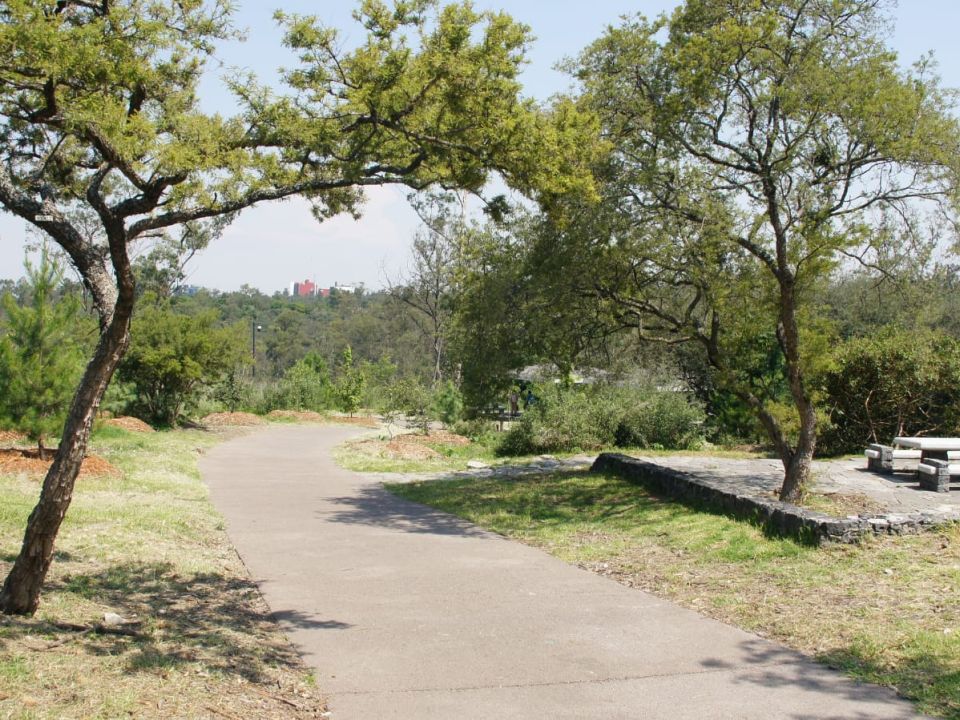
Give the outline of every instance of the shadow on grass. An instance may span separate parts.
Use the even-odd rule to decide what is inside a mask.
[[[855,645],[821,654],[817,659],[821,662],[840,669],[852,676],[863,681],[895,687],[901,695],[918,702],[922,710],[950,720],[960,720],[960,667],[955,658],[932,650],[913,647],[897,662],[891,663],[888,658],[870,657],[874,654]]]
[[[123,657],[128,672],[158,671],[188,665],[212,674],[241,677],[252,682],[265,682],[269,667],[301,668],[301,662],[297,653],[278,630],[275,620],[297,626],[327,629],[341,629],[349,626],[340,622],[312,618],[291,610],[280,610],[271,615],[252,580],[214,574],[178,575],[169,564],[146,564],[128,563],[111,566],[102,572],[74,575],[49,583],[45,592],[79,596],[139,623],[136,636],[89,633],[70,641],[92,655]],[[52,623],[30,619],[10,618],[0,635],[0,650],[7,640],[29,634],[45,636],[49,639],[68,637],[70,633]],[[95,624],[100,617],[90,617],[85,623]]]
[[[912,709],[895,695],[891,688],[879,686],[893,684],[890,676],[865,677],[844,667],[848,674],[875,684],[853,682],[831,669],[813,667],[811,662],[796,652],[763,640],[746,640],[738,645],[742,655],[733,662],[728,659],[706,659],[700,662],[705,669],[731,672],[733,684],[754,685],[769,689],[789,689],[809,693],[810,712],[788,715],[795,720],[867,720],[877,717],[877,708],[888,707],[890,712],[883,712],[883,717],[917,717]],[[863,705],[864,709],[842,708],[842,714],[826,715],[815,706],[829,706],[840,700]],[[834,667],[841,665],[828,658],[819,658],[821,663]],[[937,676],[928,675],[928,682]]]
[[[710,515],[753,526],[772,539],[783,540],[782,536],[769,528],[762,517],[748,517],[720,509],[708,502],[695,498],[677,498],[613,474],[598,474],[573,470],[569,471],[553,471],[513,478],[478,478],[466,480],[437,480],[388,486],[389,491],[417,504],[416,508],[428,507],[420,512],[431,521],[412,523],[408,517],[387,517],[381,513],[371,513],[362,519],[371,524],[376,522],[400,529],[416,526],[418,532],[447,531],[460,527],[463,522],[444,514],[438,514],[433,508],[484,523],[484,518],[496,517],[501,525],[507,517],[514,518],[518,526],[545,525],[556,527],[589,523],[599,525],[631,526],[636,524],[661,525],[667,530],[699,522],[700,515]],[[359,513],[351,512],[338,519],[344,521],[359,521]],[[364,507],[369,501],[350,498],[342,502],[353,501]],[[798,544],[805,544],[801,538],[786,538]],[[392,505],[395,510],[404,506]]]

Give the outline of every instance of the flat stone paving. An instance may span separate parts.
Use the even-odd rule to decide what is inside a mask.
[[[504,539],[457,518],[399,498],[385,491],[378,482],[334,466],[329,451],[356,431],[320,426],[274,426],[220,445],[201,460],[201,472],[227,522],[230,536],[282,627],[316,671],[319,688],[329,694],[333,719],[485,720],[746,719],[767,720],[847,718],[895,719],[918,717],[913,707],[889,690],[852,681],[781,646],[567,564],[536,549]]]
[[[825,493],[856,494],[864,495],[881,505],[889,513],[905,514],[923,512],[943,515],[949,517],[960,514],[960,484],[951,493],[938,493],[920,489],[913,472],[899,472],[889,475],[868,471],[864,459],[845,459],[814,462],[815,490]],[[756,459],[732,459],[701,456],[678,456],[656,457],[633,454],[638,458],[688,473],[695,476],[721,480],[735,490],[750,494],[775,493],[783,481],[783,466],[778,460]]]

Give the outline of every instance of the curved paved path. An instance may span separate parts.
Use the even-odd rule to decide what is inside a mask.
[[[884,689],[854,683],[779,646],[638,591],[568,565],[537,550],[484,531],[462,520],[394,497],[361,476],[335,467],[328,451],[357,431],[323,426],[276,426],[217,446],[201,462],[201,469],[235,544],[281,625],[317,672],[318,686],[328,694],[334,720],[612,719],[791,718],[916,718],[911,706]]]

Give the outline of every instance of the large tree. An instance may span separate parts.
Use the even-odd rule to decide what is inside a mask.
[[[0,8],[0,206],[46,233],[64,249],[86,286],[99,319],[100,338],[71,404],[57,454],[27,525],[22,548],[0,591],[0,611],[27,614],[35,612],[60,526],[67,511],[98,403],[127,347],[136,289],[130,249],[145,238],[162,236],[194,246],[217,235],[238,212],[254,204],[299,195],[308,198],[318,219],[343,211],[357,212],[363,187],[401,183],[419,189],[435,183],[478,191],[493,168],[522,190],[552,194],[570,187],[578,115],[568,106],[548,117],[518,97],[518,76],[528,39],[527,29],[501,14],[475,12],[467,3],[439,7],[434,0],[363,1],[356,15],[368,34],[355,50],[343,53],[336,33],[312,18],[277,15],[302,63],[283,74],[286,89],[277,95],[245,76],[230,81],[242,109],[234,118],[200,111],[196,88],[206,59],[220,39],[232,34],[228,0],[11,0]]]
[[[649,21],[641,17],[611,29],[582,55],[575,68],[584,90],[583,101],[598,113],[617,153],[605,168],[608,209],[619,218],[580,226],[581,260],[599,269],[587,290],[603,299],[620,322],[637,327],[646,336],[700,343],[719,382],[755,411],[786,469],[780,498],[796,502],[806,485],[816,444],[816,413],[806,373],[819,348],[813,343],[811,300],[822,277],[846,259],[873,262],[879,244],[901,242],[951,206],[957,189],[958,129],[951,112],[952,94],[941,89],[929,61],[904,71],[884,42],[885,18],[883,0],[688,0],[670,16]],[[740,358],[765,337],[779,351],[798,430],[792,438]],[[557,230],[572,238],[572,225]]]

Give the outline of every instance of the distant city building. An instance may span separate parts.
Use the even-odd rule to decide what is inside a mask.
[[[308,279],[306,279],[301,282],[295,282],[291,284],[290,291],[291,295],[299,297],[311,297],[317,294],[316,284]]]
[[[334,286],[326,288],[318,288],[314,282],[305,279],[304,281],[290,283],[288,290],[289,296],[302,297],[312,297],[316,296],[326,298],[330,297],[332,292],[343,293],[355,293],[364,291],[364,283],[343,284],[335,283]]]

